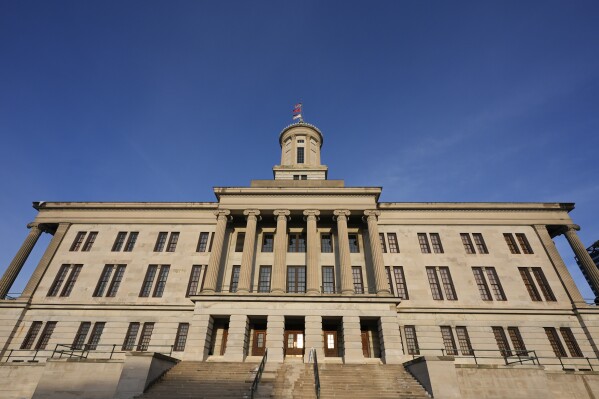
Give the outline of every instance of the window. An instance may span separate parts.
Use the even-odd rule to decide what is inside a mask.
[[[439,234],[437,233],[430,233],[430,238],[434,253],[444,253]]]
[[[389,248],[389,252],[392,253],[397,253],[401,252],[399,250],[397,238],[396,233],[388,233]]]
[[[32,347],[34,342],[38,335],[42,325],[42,321],[34,321],[31,325],[27,334],[21,346],[20,345],[20,349],[24,349],[28,350]]]
[[[179,323],[173,347],[173,351],[184,351],[186,343],[188,333],[189,329],[189,323]]]
[[[56,326],[57,322],[55,321],[48,321],[45,326],[35,348],[37,350],[45,350],[47,345]]]
[[[552,291],[546,278],[541,268],[539,267],[533,267],[532,270],[533,274],[542,293],[546,301],[556,301],[556,298]]]
[[[482,254],[488,254],[488,250],[482,235],[481,233],[473,233],[472,236],[479,253]]]
[[[94,243],[97,236],[98,232],[90,232],[82,248],[82,251],[86,252],[90,251]]]
[[[335,294],[335,285],[334,266],[323,266],[322,271],[323,293],[328,294]]]
[[[80,273],[82,266],[81,264],[71,265],[67,264],[63,264],[60,269],[52,284],[47,296],[56,296],[59,292],[62,285],[66,278],[65,285],[60,293],[60,297],[67,297],[69,296]]]
[[[178,242],[180,232],[171,232],[170,235],[167,247],[166,252],[175,252],[176,247]]]
[[[245,237],[245,233],[243,232],[238,232],[236,237],[235,252],[243,252],[244,246]]]
[[[91,250],[97,236],[98,232],[90,232],[85,241],[85,244],[82,245],[84,239],[87,233],[87,232],[83,231],[77,233],[75,240],[71,246],[70,251],[78,251],[81,247],[81,250],[86,252]]]
[[[467,254],[476,254],[476,251],[481,254],[488,254],[488,250],[484,241],[483,237],[481,233],[472,233],[472,238],[469,233],[461,233],[460,236],[465,249]]]
[[[166,232],[159,232],[156,243],[154,248],[154,252],[162,252],[164,249],[168,233]]]
[[[516,355],[525,355],[527,354],[527,350],[524,343],[521,335],[518,328],[516,327],[508,327],[508,333],[512,342],[513,347]]]
[[[272,270],[271,266],[260,266],[259,272],[258,291],[260,293],[268,293],[270,292],[271,280],[271,270]]]
[[[305,266],[287,266],[287,293],[305,293],[306,289],[306,270]]]
[[[289,239],[288,252],[293,253],[297,253],[306,252],[306,239],[304,233],[289,233]]]
[[[420,355],[418,342],[416,333],[415,326],[411,325],[406,325],[408,326],[404,326],[404,331],[405,335],[408,354],[413,355]]]
[[[385,237],[384,233],[379,233],[379,238],[382,252],[385,253],[387,252],[385,241]]]
[[[456,345],[451,327],[447,326],[440,326],[443,341],[445,349],[445,353],[448,355],[454,355],[452,356],[458,355],[458,353]]]
[[[405,280],[404,272],[402,266],[394,266],[393,270],[395,281],[396,295],[400,298],[405,300],[409,299],[407,286]]]
[[[229,288],[229,292],[233,293],[237,292],[239,280],[240,272],[240,265],[234,265],[232,269],[231,278]]]
[[[137,335],[139,330],[140,324],[139,322],[131,322],[129,325],[124,341],[122,346],[122,350],[125,351],[129,351],[133,350],[133,349]]]
[[[460,236],[465,249],[467,254],[475,254],[476,252],[470,236],[470,234],[465,233],[461,233]]]
[[[124,275],[126,265],[120,264],[122,265],[116,265],[116,271],[114,275],[106,296],[109,297],[115,297],[117,293]]]
[[[89,350],[96,350],[100,340],[105,324],[105,322],[96,322],[94,325],[92,332],[88,341],[87,348]]]
[[[562,344],[555,328],[551,327],[545,327],[544,329],[548,339],[550,343],[556,357],[567,357],[567,354]]]
[[[105,265],[97,285],[94,291],[93,296],[94,297],[100,297],[103,295],[104,291],[108,284],[109,280],[110,277],[114,267],[113,265]]]
[[[531,247],[524,233],[516,233],[516,237],[521,248],[523,254],[533,254],[532,248]]]
[[[359,253],[358,235],[356,234],[349,234],[348,237],[349,243],[350,253]]]
[[[84,238],[87,233],[88,232],[82,231],[80,232],[78,232],[70,248],[70,251],[78,251],[80,247],[83,242]]]
[[[430,242],[432,245],[432,249],[434,253],[444,253],[439,234],[437,233],[430,233]],[[423,253],[431,253],[431,247],[429,244],[429,240],[426,233],[418,233],[418,238],[422,254]]]
[[[186,293],[186,297],[197,294],[199,285],[200,278],[202,266],[200,265],[193,265],[191,271],[190,277]]]
[[[266,252],[269,253],[273,252],[274,240],[274,235],[271,233],[264,233],[263,236],[262,248],[262,252]]]
[[[492,301],[493,298],[485,277],[485,272],[496,300],[501,301],[505,301],[506,297],[494,267],[472,267],[473,272],[481,297],[485,301]]]
[[[364,288],[362,276],[362,268],[359,266],[352,266],[352,274],[354,289],[354,293],[357,294],[364,294]]]
[[[118,232],[117,236],[113,245],[112,250],[113,252],[117,252],[121,250],[125,241],[127,234],[126,232]]]
[[[492,328],[497,345],[500,352],[502,356],[506,357],[513,356],[508,342],[507,337],[503,328],[494,326]]]
[[[420,248],[422,253],[431,253],[431,251],[428,239],[426,233],[418,233],[418,237]]]
[[[333,252],[332,245],[332,238],[331,234],[321,234],[321,252],[324,253],[331,253]]]
[[[293,175],[293,180],[307,180],[307,175]]]
[[[546,301],[556,301],[556,298],[550,287],[548,282],[542,270],[542,268],[538,267],[529,268],[525,267],[520,267],[519,270],[524,283],[530,296],[533,301],[541,301],[542,299],[540,294],[532,279],[532,275],[534,275],[536,281]]]
[[[456,333],[461,352],[465,356],[472,356],[474,353],[468,333],[466,327],[462,326],[456,326]]]
[[[582,351],[578,345],[576,340],[570,328],[564,327],[560,327],[560,331],[565,342],[569,352],[572,357],[583,357]]]
[[[433,297],[433,299],[438,300],[443,300],[443,296],[442,294],[438,275],[442,276],[441,277],[441,281],[443,285],[443,289],[447,300],[457,300],[457,297],[449,269],[448,267],[444,266],[440,267],[426,267],[426,270]]]
[[[303,164],[305,160],[304,157],[304,147],[298,147],[297,150],[297,163],[299,164]]]
[[[79,327],[72,344],[71,349],[76,350],[82,350],[88,333],[91,327],[91,323],[89,322],[82,322]]]
[[[208,241],[209,233],[207,232],[201,232],[199,236],[196,252],[206,252]]]
[[[520,251],[512,234],[506,233],[504,233],[504,238],[512,254],[520,254]]]
[[[154,327],[154,323],[152,322],[147,322],[149,323],[144,323],[137,347],[137,351],[146,351],[148,348],[151,337]]]
[[[533,301],[540,301],[542,300],[538,291],[532,279],[529,268],[523,267],[518,267],[519,271],[528,292],[530,296]]]
[[[167,279],[170,268],[170,265],[149,265],[142,286],[139,297],[149,297],[152,290],[153,283],[158,271],[158,280],[154,288],[152,295],[154,297],[161,297],[163,294]]]
[[[519,253],[528,254],[533,254],[533,251],[525,234],[523,233],[515,233],[518,244],[517,244],[512,233],[504,233],[504,238],[512,254],[521,254]],[[520,248],[517,247],[519,243]]]
[[[388,266],[385,267],[385,268],[387,279],[388,284],[391,295],[395,295],[394,292],[392,279],[391,274],[391,268]]]
[[[124,252],[132,252],[134,248],[139,232],[131,232],[129,235],[129,236],[125,245]]]

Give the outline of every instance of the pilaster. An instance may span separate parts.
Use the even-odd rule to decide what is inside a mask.
[[[344,363],[350,364],[353,363],[366,363],[363,354],[361,337],[360,320],[358,316],[343,316],[342,320],[343,322],[343,332],[344,354]]]
[[[284,361],[284,329],[285,323],[284,316],[280,315],[267,315],[267,328],[266,347],[268,351],[268,362],[281,363]]]
[[[379,335],[381,343],[382,356],[386,364],[398,364],[402,363],[402,358],[403,354],[399,324],[396,316],[382,316],[379,320]]]
[[[212,339],[214,320],[209,314],[194,314],[191,321],[185,350],[183,354],[183,360],[204,361],[208,358]]]
[[[241,362],[244,360],[248,346],[249,319],[246,315],[235,314],[230,316],[226,350],[223,358],[227,361],[237,362]]]
[[[324,359],[324,347],[322,327],[322,316],[314,315],[306,315],[305,318],[305,349],[304,362],[307,363],[309,359],[310,353],[311,348],[314,348],[316,351],[318,359]]]

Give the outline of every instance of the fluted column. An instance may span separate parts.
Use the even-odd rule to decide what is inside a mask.
[[[31,223],[26,227],[31,228],[21,247],[4,273],[3,277],[0,280],[0,299],[4,299],[13,284],[26,261],[42,232],[42,230],[37,223]]]
[[[319,286],[319,258],[317,224],[317,218],[320,213],[318,210],[305,210],[303,213],[307,222],[307,258],[306,262],[307,274],[307,295],[317,295],[320,293]]]
[[[334,213],[337,223],[338,242],[339,250],[341,281],[341,291],[343,295],[354,295],[354,289],[350,253],[347,223],[347,219],[350,214],[350,210],[335,210]]]
[[[287,220],[290,214],[290,210],[275,210],[274,213],[277,223],[276,232],[274,242],[274,261],[272,275],[272,293],[282,294],[286,291],[285,277],[287,245]]]
[[[370,245],[370,251],[372,255],[372,259],[374,271],[376,290],[377,295],[384,296],[390,296],[390,293],[386,275],[382,251],[379,238],[379,234],[377,221],[381,211],[373,210],[366,210],[364,213],[367,218],[368,230]]]
[[[207,269],[206,279],[204,285],[203,294],[210,294],[215,292],[219,273],[222,252],[227,221],[230,214],[230,210],[219,210],[215,212],[217,218],[216,230],[214,234],[214,239]]]
[[[565,230],[564,233],[575,255],[578,259],[588,278],[594,293],[599,292],[599,270],[588,253],[585,247],[575,231],[580,230],[580,226],[576,225],[568,225]],[[595,300],[596,304],[599,299],[599,295]]]
[[[254,258],[254,252],[256,233],[257,220],[260,214],[259,210],[252,209],[250,210],[245,210],[244,214],[247,220],[242,257],[239,283],[237,292],[240,294],[246,294],[250,292],[251,278],[252,267]]]

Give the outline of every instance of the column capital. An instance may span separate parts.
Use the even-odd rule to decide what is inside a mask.
[[[377,220],[381,213],[379,210],[366,210],[365,209],[364,214],[368,219],[369,220],[371,220],[371,218],[374,218],[375,222]]]
[[[316,220],[319,215],[320,215],[320,211],[318,210],[304,210],[302,214],[306,217],[303,219],[308,220]]]
[[[561,235],[567,235],[568,233],[572,233],[578,231],[581,229],[579,225],[575,224],[571,224],[567,225],[563,225],[555,226],[553,228],[554,235],[552,236]]]
[[[36,228],[40,228],[40,224],[36,222],[32,222],[28,223],[26,227],[29,229]]]
[[[581,229],[581,227],[579,225],[575,224],[570,224],[572,225],[568,225],[564,226],[564,232],[575,231],[580,231]]]
[[[257,218],[260,214],[260,210],[254,209],[246,209],[248,210],[244,210],[243,213],[246,217],[250,218],[251,217]]]
[[[277,220],[280,218],[287,220],[288,218],[290,214],[290,210],[280,209],[278,209],[273,211],[273,216],[274,214]]]
[[[351,214],[352,213],[348,210],[335,210],[333,213],[335,217],[339,217],[341,216],[346,218],[350,216]]]
[[[221,209],[214,212],[214,215],[217,216],[217,219],[225,218],[226,219],[230,214],[231,213],[230,210],[225,209]]]

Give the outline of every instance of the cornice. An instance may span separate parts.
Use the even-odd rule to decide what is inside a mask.
[[[41,202],[33,202],[33,208],[39,211],[44,209],[53,210],[57,210],[66,209],[71,210],[75,209],[90,210],[214,210],[218,208],[218,202],[47,202],[43,201]]]
[[[383,211],[478,211],[487,211],[496,212],[507,211],[511,212],[516,211],[531,211],[554,212],[558,211],[569,212],[574,209],[574,203],[557,203],[515,202],[447,202],[445,203],[431,202],[414,203],[382,202],[378,204],[378,208]]]
[[[300,122],[296,123],[293,123],[287,126],[280,132],[279,137],[279,141],[282,145],[281,140],[284,133],[293,128],[300,127],[304,127],[312,129],[320,135],[321,142],[320,143],[321,147],[323,146],[324,140],[322,132],[315,126],[311,124],[304,122]]]

